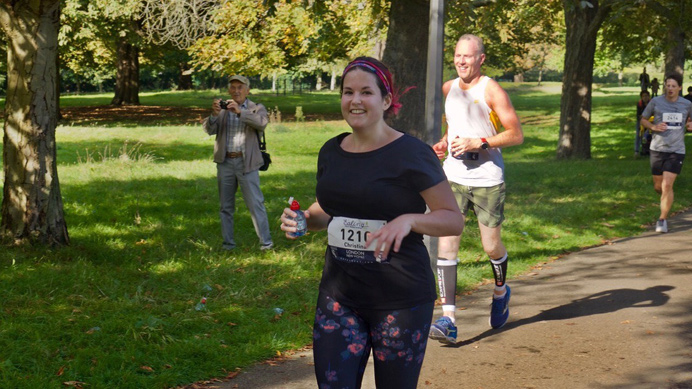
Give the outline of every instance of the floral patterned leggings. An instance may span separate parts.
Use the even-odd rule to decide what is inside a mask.
[[[433,302],[406,309],[390,310],[359,309],[353,310],[320,293],[318,298],[313,333],[313,351],[316,377],[320,389],[353,389],[360,388],[366,365],[372,348],[374,355],[375,378],[377,389],[396,388],[416,388],[425,352],[434,306]]]

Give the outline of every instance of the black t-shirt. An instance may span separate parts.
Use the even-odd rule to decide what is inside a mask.
[[[344,133],[326,142],[320,151],[318,161],[316,196],[321,207],[331,218],[340,217],[367,220],[390,221],[405,213],[426,213],[426,204],[420,193],[447,179],[432,148],[416,138],[405,134],[394,141],[376,150],[363,153],[352,153],[344,151],[340,145],[348,133]],[[403,241],[398,254],[391,251],[386,262],[352,262],[337,259],[329,245],[325,257],[325,263],[320,290],[343,304],[355,308],[382,309],[402,309],[433,301],[436,297],[434,278],[422,234],[411,232]]]

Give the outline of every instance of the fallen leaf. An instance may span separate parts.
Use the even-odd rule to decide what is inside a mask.
[[[64,372],[65,366],[61,366],[56,374],[58,376],[62,376]]]
[[[62,383],[64,384],[62,385],[68,386],[72,386],[76,388],[82,388],[82,384],[83,385],[87,384],[85,382],[75,381],[67,381]]]
[[[148,366],[143,366],[145,365],[141,366],[140,365],[140,369],[145,371],[148,372],[154,372],[154,369]]]
[[[238,376],[239,372],[235,371],[236,372],[231,372],[225,377],[228,379],[232,379]]]

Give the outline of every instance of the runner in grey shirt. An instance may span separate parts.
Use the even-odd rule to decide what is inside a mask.
[[[653,98],[642,113],[641,125],[651,130],[653,137],[650,148],[650,161],[654,188],[660,195],[660,216],[656,225],[656,232],[664,233],[668,231],[666,220],[671,209],[674,197],[673,187],[676,177],[680,174],[685,156],[685,149],[684,136],[686,131],[692,131],[692,102],[679,96],[682,89],[682,76],[678,74],[671,74],[666,76],[664,85],[665,95]],[[653,115],[654,119],[653,123],[649,122],[647,118]]]

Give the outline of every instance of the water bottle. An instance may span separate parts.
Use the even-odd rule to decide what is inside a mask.
[[[459,160],[472,160],[474,161],[479,159],[479,153],[477,152],[466,152],[453,157]]]
[[[479,159],[479,153],[477,152],[466,152],[456,155],[452,155],[455,159],[462,160],[468,160],[475,161]],[[458,136],[455,138],[459,138]]]
[[[294,211],[298,215],[291,220],[295,220],[297,223],[296,228],[296,232],[290,233],[288,235],[295,237],[299,237],[305,235],[307,231],[307,223],[303,211],[300,210],[300,206],[298,202],[291,197],[289,200],[290,210]]]
[[[207,309],[206,304],[207,300],[206,297],[202,297],[199,303],[195,306],[195,310],[198,311],[206,311]]]

